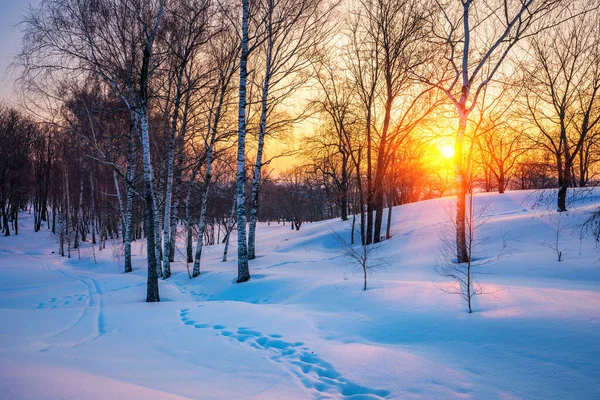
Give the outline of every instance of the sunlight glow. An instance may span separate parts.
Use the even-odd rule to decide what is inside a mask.
[[[454,147],[448,144],[442,144],[444,145],[440,146],[440,151],[443,157],[447,159],[449,159],[453,157],[454,155]]]

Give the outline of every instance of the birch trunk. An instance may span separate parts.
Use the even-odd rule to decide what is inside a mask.
[[[172,129],[169,142],[167,166],[166,187],[163,216],[163,239],[162,260],[164,268],[163,269],[163,278],[169,278],[171,274],[170,269],[170,261],[169,257],[170,253],[170,238],[171,216],[171,202],[173,182],[174,147],[175,137],[175,131]],[[176,123],[176,118],[175,113],[178,111],[174,111],[173,122],[174,126]],[[175,108],[177,109],[177,104]]]
[[[65,240],[64,233],[64,219],[62,213],[59,217],[59,230],[60,234],[59,243],[59,253],[61,257],[64,257],[65,253],[64,252],[64,244]]]
[[[113,180],[119,207],[119,211],[121,218],[123,237],[125,237],[125,211],[124,207],[121,193],[117,175],[116,170],[113,170]]]
[[[160,301],[158,282],[159,272],[160,265],[157,265],[156,248],[156,231],[155,222],[156,202],[154,192],[154,175],[151,162],[149,133],[148,122],[145,103],[139,113],[141,132],[143,157],[145,192],[144,196],[146,204],[146,228],[147,250],[148,270],[147,293],[147,302],[156,302]]]
[[[169,278],[171,274],[170,267],[171,241],[170,231],[171,227],[172,198],[175,140],[179,111],[181,103],[181,89],[185,64],[183,63],[178,74],[176,87],[175,100],[172,118],[171,130],[169,142],[167,168],[166,189],[164,205],[163,226],[163,249],[164,279]]]
[[[225,244],[223,258],[223,262],[227,261],[228,250],[230,239],[230,235],[233,229],[234,223],[234,216],[235,216],[237,200],[235,196],[233,200],[229,219],[228,224],[225,240]]]
[[[203,246],[203,238],[206,227],[206,213],[208,196],[212,180],[212,170],[213,154],[214,148],[217,138],[218,127],[221,119],[222,108],[224,103],[228,85],[232,74],[229,74],[227,78],[220,80],[220,87],[219,92],[215,92],[212,103],[215,104],[217,93],[218,99],[212,124],[209,123],[210,137],[208,147],[206,151],[207,167],[205,182],[205,187],[202,195],[198,237],[192,277],[200,276],[200,265]],[[212,117],[209,113],[209,122]]]
[[[192,278],[200,275],[200,264],[203,247],[203,238],[206,227],[206,214],[208,195],[212,177],[212,149],[214,142],[212,140],[207,151],[207,167],[205,183],[205,187],[202,194],[201,207],[198,229],[198,235],[196,251],[192,275]]]
[[[184,152],[185,139],[185,135],[187,127],[189,107],[189,96],[186,96],[186,99],[183,113],[182,124],[178,140],[178,157],[175,172],[174,200],[173,202],[170,235],[169,261],[173,262],[174,260],[176,244],[177,224],[179,201],[182,180],[181,178]]]
[[[187,245],[186,248],[187,259],[186,263],[190,263],[194,262],[193,255],[193,236],[191,218],[191,212],[190,208],[191,194],[193,187],[198,168],[197,165],[193,170],[192,174],[188,188],[185,202],[186,216]]]
[[[80,179],[79,202],[77,212],[77,219],[75,225],[75,231],[74,248],[79,248],[79,232],[82,231],[82,241],[83,239],[83,213],[82,209],[83,197],[83,174]]]
[[[238,136],[237,169],[236,190],[237,208],[238,230],[238,274],[237,283],[247,282],[250,278],[247,255],[246,230],[245,181],[245,149],[246,127],[246,97],[247,75],[248,41],[249,0],[242,0],[242,37],[240,63],[239,103],[238,112]]]
[[[118,200],[122,223],[122,227],[124,248],[124,264],[125,273],[132,272],[131,251],[132,210],[134,190],[132,184],[134,176],[135,158],[135,144],[134,139],[131,139],[129,144],[126,173],[126,196],[125,205],[124,205],[116,171],[113,169],[113,179],[116,193]]]
[[[135,171],[135,162],[136,156],[135,141],[132,139],[129,146],[129,153],[127,163],[126,177],[127,181],[126,193],[125,216],[124,225],[125,223],[124,242],[125,250],[124,254],[125,260],[125,272],[132,272],[131,250],[132,222],[133,202],[134,192],[133,183]]]
[[[152,199],[153,201],[154,226],[155,242],[155,255],[156,259],[157,273],[160,278],[164,277],[162,266],[162,243],[161,228],[161,217],[158,205],[157,196],[156,192],[154,189]],[[159,189],[159,193],[161,192]],[[159,184],[160,187],[160,181]],[[154,186],[153,184],[153,190]]]
[[[97,244],[96,243],[96,226],[95,221],[96,215],[95,192],[95,188],[92,174],[90,173],[89,177],[90,181],[91,197],[91,207],[92,211],[91,222],[92,244],[93,245]]]
[[[65,209],[64,213],[65,225],[65,235],[67,246],[67,257],[71,259],[70,249],[71,247],[69,229],[69,207],[70,203],[69,188],[69,174],[67,169],[65,173]]]
[[[261,112],[257,152],[251,192],[251,207],[249,221],[248,252],[248,259],[251,260],[255,259],[255,242],[259,195],[259,189],[263,152],[266,130],[268,107],[268,101],[271,72],[272,52],[273,48],[272,27],[272,8],[269,14],[268,31],[269,38],[267,48],[265,74],[262,91]]]

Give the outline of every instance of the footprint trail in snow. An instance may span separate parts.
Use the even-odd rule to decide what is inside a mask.
[[[183,324],[199,329],[211,329],[221,336],[246,344],[258,350],[269,352],[268,358],[274,362],[284,364],[302,383],[306,388],[316,390],[319,394],[315,397],[320,399],[341,396],[354,399],[389,399],[391,394],[388,390],[379,390],[366,387],[356,383],[342,376],[333,365],[312,352],[301,342],[288,342],[282,339],[282,335],[276,334],[265,335],[258,331],[247,327],[239,327],[235,329],[229,329],[223,325],[212,325],[196,322],[188,317],[189,309],[181,309],[179,316]]]

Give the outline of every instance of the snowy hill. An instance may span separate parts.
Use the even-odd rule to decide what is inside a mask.
[[[31,220],[23,215],[19,236],[0,237],[0,397],[4,399],[41,398],[114,398],[289,399],[330,398],[374,399],[421,398],[532,399],[600,399],[600,254],[592,237],[581,237],[579,226],[589,212],[600,207],[600,191],[574,197],[569,213],[557,214],[539,192],[510,192],[502,195],[486,194],[475,197],[476,210],[483,210],[474,256],[486,262],[477,269],[484,294],[475,299],[474,314],[469,315],[460,297],[444,293],[450,282],[435,272],[441,253],[441,237],[454,199],[437,199],[393,208],[393,237],[378,246],[371,256],[373,263],[367,291],[363,293],[361,267],[346,256],[338,237],[349,239],[350,223],[337,220],[303,224],[300,231],[291,231],[289,225],[258,224],[257,259],[250,262],[251,282],[236,285],[235,247],[230,250],[230,261],[221,263],[223,245],[205,247],[201,276],[190,281],[184,262],[173,263],[174,276],[160,283],[162,303],[145,304],[145,266],[143,242],[133,244],[135,272],[123,275],[117,247],[93,253],[88,243],[69,260],[56,255],[56,239],[47,231],[33,233]],[[563,261],[559,262],[555,253],[557,233]]]

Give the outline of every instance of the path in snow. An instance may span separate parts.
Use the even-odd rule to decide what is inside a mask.
[[[351,398],[378,399],[389,398],[391,393],[386,390],[376,390],[358,384],[342,376],[333,365],[324,360],[306,347],[303,342],[288,342],[283,340],[281,334],[272,334],[264,335],[259,331],[246,327],[241,327],[229,329],[224,325],[211,325],[200,323],[188,318],[189,309],[185,308],[180,311],[179,315],[182,323],[197,329],[206,329],[210,328],[218,334],[233,341],[246,344],[256,349],[269,352],[268,358],[273,362],[281,363],[302,382],[307,389],[314,389],[325,396],[330,395],[337,395]]]

